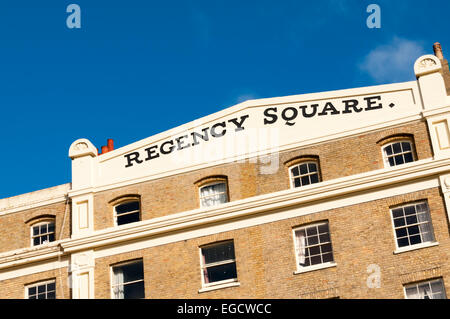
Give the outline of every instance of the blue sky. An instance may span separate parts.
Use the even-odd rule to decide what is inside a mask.
[[[185,123],[249,99],[291,95],[414,80],[413,63],[420,55],[431,54],[433,42],[441,42],[445,56],[450,50],[450,36],[449,1],[384,0],[252,1],[219,0],[172,1],[129,0],[125,1],[103,0],[1,0],[0,5],[0,112],[0,199],[69,182],[71,178],[71,164],[68,154],[69,145],[78,138],[87,138],[100,148],[108,138],[113,138],[117,148]],[[76,2],[81,8],[81,29],[69,29],[66,25],[66,6]],[[367,5],[377,3],[381,9],[381,29],[370,29],[366,27]]]

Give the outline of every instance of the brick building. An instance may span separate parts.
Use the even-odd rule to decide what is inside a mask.
[[[0,200],[0,226],[4,235],[0,237],[0,298],[349,298],[445,298],[450,289],[450,248],[449,225],[450,195],[450,73],[439,44],[434,44],[435,54],[420,57],[413,68],[418,81],[310,94],[247,101],[190,123],[117,149],[110,139],[101,153],[86,139],[77,140],[70,146],[69,155],[72,161],[72,181],[68,184]]]

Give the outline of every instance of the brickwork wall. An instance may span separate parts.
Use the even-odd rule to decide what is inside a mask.
[[[56,287],[56,299],[71,299],[71,292],[69,286],[68,271],[68,267],[58,269],[49,271],[40,272],[35,274],[33,274],[19,277],[2,281],[0,281],[0,299],[25,299],[25,287],[31,284],[42,282],[55,279]]]
[[[33,223],[38,222],[40,216],[55,216],[55,238],[59,239],[62,231],[62,238],[66,238],[70,237],[71,227],[71,215],[70,202],[67,206],[67,212],[63,228],[62,228],[64,217],[66,210],[66,204],[62,202],[41,207],[4,215],[0,215],[0,225],[3,234],[7,232],[8,236],[0,236],[0,253],[8,251],[32,246],[31,245],[31,235],[30,228]]]
[[[146,298],[330,298],[334,297],[347,298],[404,298],[403,285],[422,280],[443,277],[447,292],[450,292],[450,268],[449,263],[450,249],[449,226],[442,197],[438,188],[427,190],[379,200],[270,223],[169,244],[132,252],[97,259],[95,271],[96,298],[110,298],[110,266],[116,263],[142,257],[144,265]],[[394,254],[396,247],[389,207],[401,204],[424,199],[428,201],[430,213],[436,239],[439,245],[398,254]],[[330,230],[336,267],[328,268],[294,275],[296,267],[292,229],[299,226],[319,221],[328,221]],[[240,286],[199,293],[201,286],[200,260],[199,247],[203,245],[227,239],[234,239],[238,276]],[[369,264],[380,266],[381,288],[369,288],[367,284]]]

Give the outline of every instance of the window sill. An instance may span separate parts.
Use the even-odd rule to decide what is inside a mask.
[[[437,242],[429,242],[431,243],[427,243],[419,244],[402,248],[399,248],[394,251],[393,254],[398,254],[411,251],[420,249],[425,248],[431,247],[439,245],[439,243]]]
[[[236,281],[232,281],[234,282],[229,282],[205,287],[200,289],[197,293],[201,293],[215,290],[220,289],[228,288],[231,287],[235,287],[240,286],[240,283]]]
[[[294,272],[294,275],[305,273],[318,270],[335,267],[338,265],[336,263],[332,262],[333,263],[329,263],[317,265],[305,267],[304,269],[298,270]]]

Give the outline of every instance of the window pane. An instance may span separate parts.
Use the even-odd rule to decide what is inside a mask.
[[[321,252],[323,253],[327,253],[332,251],[332,249],[331,244],[327,244],[320,246],[321,248]]]
[[[310,184],[309,177],[310,176],[305,176],[301,177],[301,182],[302,186],[308,185]]]
[[[40,245],[40,237],[37,237],[33,239],[33,245],[35,246]]]
[[[235,259],[234,244],[231,240],[230,242],[227,242],[215,245],[210,247],[202,248],[202,252],[205,259],[205,264],[207,264],[221,261]]]
[[[416,224],[415,226],[407,227],[408,231],[408,233],[410,236],[413,235],[419,234],[419,228]]]
[[[145,294],[144,281],[124,285],[123,289],[124,293],[124,299],[140,299],[145,298]]]
[[[52,283],[47,284],[47,290],[50,291],[54,291],[55,289],[55,284],[54,282]]]
[[[45,225],[40,225],[40,234],[41,234],[47,233],[47,224],[43,224]]]
[[[402,216],[403,216],[403,208],[400,208],[392,210],[393,217],[396,218]]]
[[[36,294],[36,287],[31,287],[29,288],[28,289],[28,293],[29,295],[33,295]]]
[[[333,261],[333,257],[332,253],[327,253],[322,256],[324,264],[326,262],[331,262]]]
[[[416,213],[415,206],[406,206],[408,207],[404,207],[405,215],[411,215]]]
[[[308,243],[306,244],[311,245],[315,245],[319,243],[319,240],[317,236],[313,236],[315,237],[308,237],[307,240]]]
[[[140,216],[139,212],[138,212],[130,214],[117,216],[117,225],[121,225],[131,223],[140,221]]]
[[[393,157],[389,157],[388,159],[390,167],[391,166],[395,166],[395,162]]]
[[[398,238],[402,237],[406,237],[407,235],[407,233],[406,228],[400,228],[402,229],[397,229],[396,232],[396,234]]]
[[[316,256],[311,257],[311,265],[319,264],[322,263],[322,260],[320,255]]]
[[[413,161],[413,157],[412,153],[407,153],[405,154],[404,155],[404,159],[405,163],[413,162],[414,160]]]
[[[301,185],[300,178],[295,178],[294,181],[294,186],[296,187],[300,187]]]
[[[403,152],[406,152],[411,150],[411,144],[408,142],[402,142],[402,146]]]
[[[417,287],[416,286],[412,287],[406,288],[406,292],[407,298],[414,299],[418,298],[418,294]]]
[[[310,254],[311,256],[320,254],[320,246],[313,246],[315,247],[310,247],[309,250],[310,250]]]
[[[321,235],[320,236],[320,243],[328,242],[330,241],[330,237],[329,234],[323,234]]]
[[[395,157],[395,165],[400,165],[404,163],[404,160],[402,155],[398,155],[396,156]]]
[[[48,239],[50,243],[51,242],[55,241],[55,237],[54,233],[52,233],[48,235]]]
[[[125,283],[133,281],[140,280],[144,278],[143,269],[143,265],[142,261],[138,262],[124,265],[119,267],[123,273],[123,282]]]
[[[394,219],[394,223],[395,227],[400,227],[405,225],[405,218],[396,218],[398,219]]]
[[[321,234],[327,233],[327,235],[329,231],[328,224],[321,224],[323,225],[319,225],[318,228],[318,232]]]
[[[214,206],[228,201],[227,194],[226,183],[216,183],[218,184],[209,185],[205,186],[200,189],[200,193],[201,201],[202,206],[207,207]]]
[[[53,223],[49,223],[48,226],[48,232],[50,232],[50,233],[55,231],[55,224]]]
[[[411,246],[412,245],[421,243],[421,240],[420,235],[416,235],[418,236],[414,236],[410,237]]]
[[[118,214],[122,214],[128,212],[139,210],[139,202],[137,201],[131,201],[133,202],[129,202],[116,206],[116,213]]]
[[[311,183],[318,183],[319,181],[318,174],[312,174],[314,175],[310,175],[311,181]]]
[[[394,154],[395,153],[396,155],[396,153],[400,153],[402,152],[401,149],[401,144],[399,143],[395,143],[393,144],[392,145]]]
[[[416,215],[411,215],[406,217],[406,221],[407,225],[415,224],[417,223],[417,219]]]
[[[311,227],[310,227],[306,229],[307,235],[308,236],[312,236],[317,234],[317,227],[315,226]]]
[[[408,238],[404,237],[406,238],[401,238],[397,240],[398,244],[398,247],[402,247],[410,245],[409,244]]]
[[[307,166],[307,164],[303,164],[301,165],[300,166],[300,174],[303,175],[308,173]]]
[[[316,172],[317,170],[317,165],[314,163],[309,163],[308,166],[310,174],[312,172]]]
[[[234,262],[232,263],[226,264],[212,267],[208,267],[207,270],[208,279],[210,283],[224,280],[237,278],[236,263]]]
[[[48,292],[47,295],[47,299],[54,299],[56,298],[55,293],[54,291],[50,291],[52,292]]]
[[[33,226],[33,236],[35,236],[39,234],[39,226],[35,226],[34,228]]]
[[[393,155],[392,154],[392,146],[390,145],[386,147],[385,148],[385,152],[387,156]]]
[[[294,166],[296,167],[292,168],[292,175],[295,176],[299,176],[299,170],[298,166]]]

